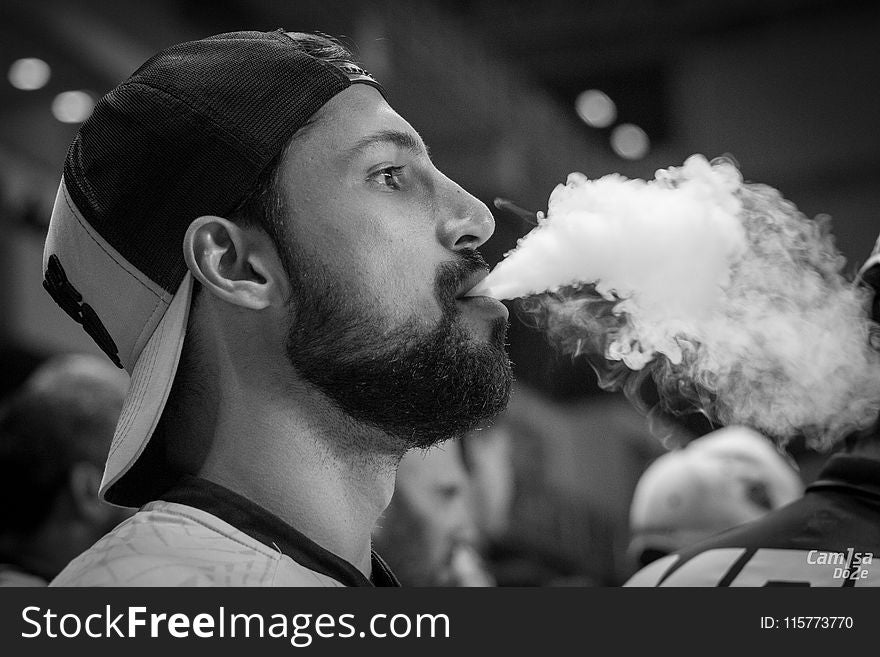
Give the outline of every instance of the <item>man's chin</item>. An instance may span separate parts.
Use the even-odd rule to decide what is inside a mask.
[[[471,345],[478,346],[489,346],[505,352],[509,324],[507,316],[498,316],[487,318],[476,318],[462,314],[458,314],[455,319],[455,323],[458,327],[458,333],[463,342],[462,347],[466,348]]]
[[[507,344],[507,336],[509,325],[508,319],[506,318],[497,318],[491,325],[491,332],[490,343],[502,351],[505,359],[507,358],[506,346]]]
[[[351,419],[378,429],[404,449],[430,446],[464,435],[492,419],[506,407],[512,381],[511,365],[505,349],[507,321],[503,315],[483,321],[480,333],[473,330],[469,319],[449,307],[436,327],[426,333],[422,323],[416,320],[385,333],[380,341],[373,337],[352,339],[349,334],[323,335],[320,342],[297,340],[302,333],[291,331],[287,346],[290,361],[303,377],[322,391]],[[330,317],[324,326],[352,326],[352,322],[330,321],[337,318]],[[367,336],[377,336],[362,320],[358,328]]]

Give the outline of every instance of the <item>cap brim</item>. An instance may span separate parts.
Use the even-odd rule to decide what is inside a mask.
[[[100,497],[114,504],[125,504],[125,500],[117,500],[107,492],[123,478],[143,453],[158,423],[168,398],[175,376],[186,332],[194,282],[191,274],[187,272],[172,301],[138,358],[133,369],[129,388],[109,452],[100,489]]]

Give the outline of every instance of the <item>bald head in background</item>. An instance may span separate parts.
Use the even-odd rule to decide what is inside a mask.
[[[802,495],[804,487],[799,474],[768,438],[746,427],[730,425],[690,442],[685,448],[669,452],[656,459],[644,472],[634,491],[630,519],[632,535],[630,552],[640,567],[658,558],[725,530],[754,520],[773,510],[792,502]]]

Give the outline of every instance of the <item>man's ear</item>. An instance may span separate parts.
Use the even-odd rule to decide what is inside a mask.
[[[289,294],[288,278],[274,244],[265,231],[255,227],[242,227],[225,218],[205,215],[195,219],[188,228],[183,243],[185,260],[189,269],[197,280],[214,295],[234,305],[257,310],[285,303]]]

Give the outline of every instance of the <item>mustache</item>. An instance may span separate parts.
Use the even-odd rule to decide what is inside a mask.
[[[455,300],[464,282],[476,272],[490,269],[488,264],[480,252],[474,249],[458,251],[454,260],[442,263],[435,278],[435,294],[443,307],[449,311],[457,312]]]

